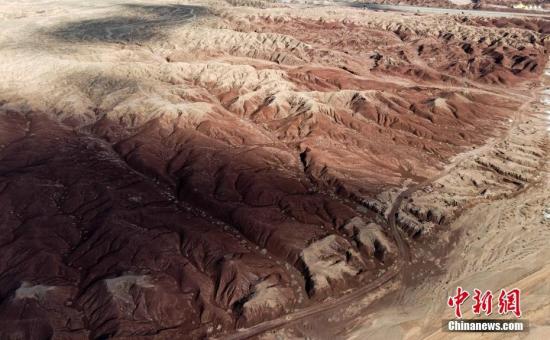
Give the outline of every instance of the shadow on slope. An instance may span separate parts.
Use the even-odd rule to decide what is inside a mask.
[[[179,5],[146,5],[126,4],[121,6],[121,10],[109,17],[82,20],[64,23],[47,32],[47,35],[61,41],[79,43],[102,42],[133,42],[138,43],[161,38],[165,29],[186,24],[207,13],[207,8],[199,6]]]

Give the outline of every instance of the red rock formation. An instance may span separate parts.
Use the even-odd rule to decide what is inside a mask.
[[[312,10],[290,15],[287,9],[211,8],[211,16],[188,27],[178,17],[190,13],[189,7],[142,8],[135,17],[72,22],[60,28],[49,23],[33,34],[43,40],[5,48],[6,71],[0,108],[0,338],[105,338],[110,337],[195,338],[252,325],[314,303],[370,280],[397,260],[397,248],[387,228],[388,201],[375,196],[408,180],[418,181],[436,172],[452,156],[504,131],[508,118],[522,103],[499,93],[504,85],[518,86],[539,76],[547,56],[544,22],[510,20],[517,29],[503,29],[503,20],[376,15],[352,9],[324,13],[320,20]],[[399,215],[397,223],[414,235],[417,230],[408,215]],[[445,219],[436,212],[416,211],[437,224]],[[27,52],[32,44],[32,58],[14,58]],[[162,26],[162,35],[147,27]]]

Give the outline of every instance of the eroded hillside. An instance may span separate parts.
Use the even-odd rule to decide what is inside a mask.
[[[249,326],[342,294],[347,289],[363,285],[401,264],[402,248],[389,228],[396,190],[409,181],[420,182],[437,174],[451,157],[504,133],[512,117],[525,101],[510,94],[527,86],[541,75],[548,56],[547,22],[518,19],[511,24],[459,17],[403,15],[340,7],[308,8],[261,4],[263,9],[221,3],[167,4],[59,1],[47,4],[2,2],[0,49],[0,219],[2,249],[0,267],[0,337],[48,338],[103,338],[111,336],[187,337],[198,338]],[[430,220],[429,230],[435,232],[452,210],[422,211],[412,205],[399,215],[398,226],[414,237],[428,229],[416,225],[414,214]],[[488,167],[495,161],[481,157],[473,161]]]

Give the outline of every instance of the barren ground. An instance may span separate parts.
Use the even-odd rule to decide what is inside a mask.
[[[457,285],[490,289],[519,285],[527,293],[524,305],[535,337],[548,335],[548,250],[550,226],[543,213],[549,206],[548,121],[549,81],[543,76],[549,53],[548,18],[493,18],[372,12],[347,5],[315,7],[255,1],[92,1],[4,1],[0,1],[0,317],[0,339],[101,339],[113,337],[146,339],[278,337],[289,338],[440,338],[451,334],[438,334],[441,319],[451,317],[444,301]]]

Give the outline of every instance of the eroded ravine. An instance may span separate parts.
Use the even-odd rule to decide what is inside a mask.
[[[104,2],[84,7],[64,1],[47,4],[3,4],[0,68],[5,76],[0,83],[0,148],[2,219],[1,314],[7,317],[1,335],[8,337],[26,328],[24,336],[108,337],[112,336],[185,337],[225,336],[242,327],[256,333],[340,308],[390,282],[422,251],[413,239],[442,233],[454,212],[434,208],[431,203],[414,208],[408,198],[438,179],[451,157],[500,137],[512,124],[507,121],[525,106],[525,86],[541,74],[540,60],[546,57],[547,37],[533,29],[515,28],[511,37],[498,27],[441,18],[368,13],[352,8],[311,9],[234,7],[224,3],[166,4]],[[479,166],[501,169],[497,176],[515,178],[517,173],[480,157]],[[466,47],[483,38],[480,48]],[[434,59],[424,63],[427,53]],[[467,68],[465,58],[474,59]]]

